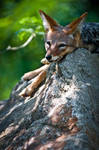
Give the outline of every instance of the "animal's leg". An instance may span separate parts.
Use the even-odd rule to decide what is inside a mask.
[[[40,68],[33,71],[31,71],[27,73],[26,72],[22,78],[25,80],[30,80],[39,74],[44,70],[47,70],[45,69],[49,66],[47,65],[45,65],[41,67]]]
[[[25,80],[30,80],[36,76],[41,72],[44,70],[46,70],[46,69],[49,64],[49,62],[45,59],[47,58],[43,58],[41,61],[42,64],[46,64],[44,66],[40,67],[40,68],[33,71],[31,71],[27,73],[26,72],[22,78]]]
[[[47,70],[49,66],[50,65],[46,65],[45,69],[44,67],[43,69],[39,74],[39,75],[35,77],[33,82],[24,89],[19,95],[20,96],[31,96],[31,95],[40,84],[46,77]]]

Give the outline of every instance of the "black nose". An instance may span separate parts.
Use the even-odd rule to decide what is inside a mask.
[[[51,60],[52,56],[50,55],[46,56],[47,61],[48,60]]]

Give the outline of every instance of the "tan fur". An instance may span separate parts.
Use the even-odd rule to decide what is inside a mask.
[[[43,66],[38,69],[37,69],[33,71],[31,71],[25,74],[24,75],[23,79],[26,80],[30,80],[39,74],[44,70],[47,70],[48,67],[47,62],[48,61],[44,62],[43,63],[47,64]],[[45,60],[44,58],[43,62]]]
[[[34,82],[33,82],[24,89],[19,95],[20,96],[31,96],[31,95],[40,84],[46,77],[47,70],[49,66],[50,65],[47,65],[43,66],[43,71],[42,68],[38,69],[37,72],[39,72],[38,77],[37,75],[34,79]],[[34,75],[32,71],[32,77]],[[30,78],[29,75],[28,77]]]
[[[61,56],[65,55],[70,52],[71,53],[76,48],[80,47],[81,35],[80,36],[81,31],[81,27],[84,19],[86,17],[87,13],[85,13],[82,15],[77,19],[68,25],[67,25],[64,27],[60,26],[59,24],[46,14],[42,11],[40,11],[41,19],[42,17],[44,27],[46,32],[45,39],[45,45],[46,45],[48,40],[49,41],[52,43],[50,43],[50,47],[46,46],[44,47],[46,47],[46,57],[48,56],[52,56],[52,58],[53,58],[57,56],[60,56],[61,59]],[[59,47],[60,43],[63,43],[64,42],[67,46],[63,48],[65,49],[60,50]],[[57,57],[57,60],[53,59],[51,61],[51,62],[53,61],[57,61],[60,59]]]

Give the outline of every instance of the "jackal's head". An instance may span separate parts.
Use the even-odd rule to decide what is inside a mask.
[[[47,14],[40,10],[40,14],[43,22],[43,25],[45,29],[46,34],[45,35],[45,43],[46,55],[46,59],[50,62],[58,61],[65,55],[72,52],[72,51],[76,49],[75,48],[79,47],[80,37],[81,28],[85,17],[88,14],[86,13],[85,13],[76,20],[69,24],[64,27],[60,25],[54,20],[49,16]]]

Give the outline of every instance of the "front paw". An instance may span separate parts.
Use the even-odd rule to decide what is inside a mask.
[[[28,88],[23,89],[21,93],[20,92],[19,96],[26,97],[31,96],[34,91],[34,89],[32,88],[26,87]]]
[[[41,61],[42,64],[50,64],[46,58],[43,58]]]
[[[29,73],[25,73],[22,78],[24,80],[31,80],[33,78],[33,74],[32,76],[31,72],[27,72]]]

